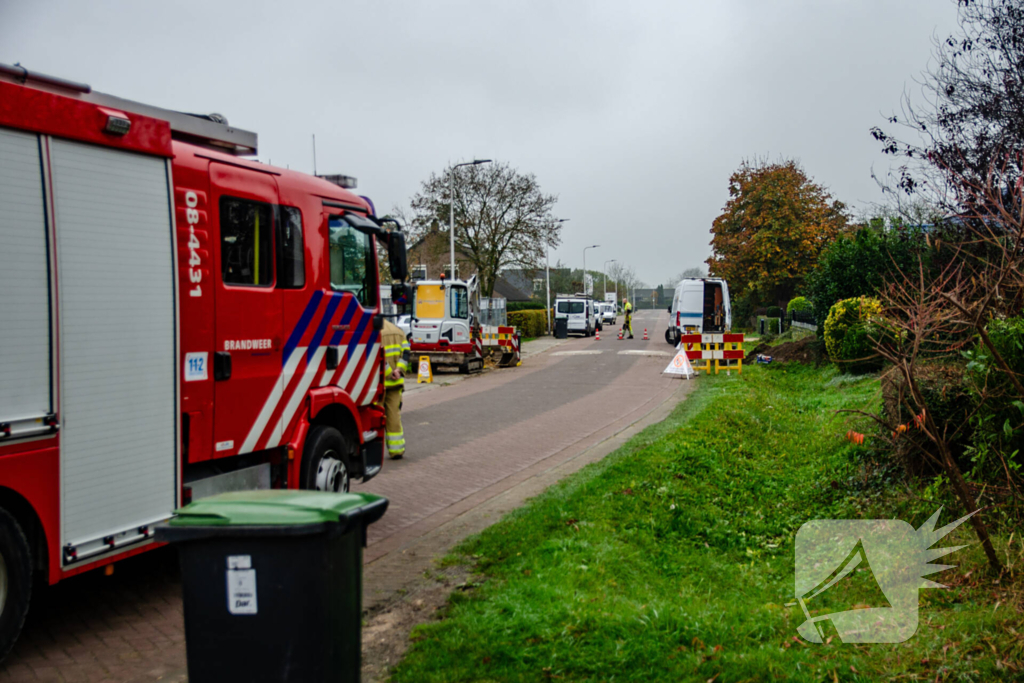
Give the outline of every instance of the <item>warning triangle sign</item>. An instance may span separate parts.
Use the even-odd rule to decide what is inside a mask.
[[[696,375],[695,371],[690,363],[683,345],[680,343],[677,347],[677,353],[662,374],[668,374],[682,376],[688,378]]]

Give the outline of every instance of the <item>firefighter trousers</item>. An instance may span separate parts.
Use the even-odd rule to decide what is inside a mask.
[[[405,442],[401,419],[403,388],[400,386],[386,389],[384,402],[385,410],[385,420],[386,444],[390,457],[394,458],[402,456],[405,450]]]

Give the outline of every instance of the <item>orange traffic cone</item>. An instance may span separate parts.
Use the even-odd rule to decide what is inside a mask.
[[[595,341],[600,341],[600,330],[597,330],[595,334]]]
[[[643,340],[649,340],[647,327],[646,329],[645,327],[644,333]]]
[[[621,328],[618,334],[618,340],[622,340],[623,338],[623,331]]]

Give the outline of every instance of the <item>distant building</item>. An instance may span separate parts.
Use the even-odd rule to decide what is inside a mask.
[[[538,298],[543,299],[545,291],[543,287],[543,278],[541,278],[541,286],[538,297],[536,271],[532,269],[508,269],[501,272],[496,280],[494,290],[495,296],[502,296],[508,301],[521,302],[528,301]]]
[[[450,260],[450,242],[447,230],[442,231],[435,221],[424,235],[408,247],[407,256],[410,272],[419,275],[419,279],[437,279],[443,274],[449,278]],[[456,278],[468,278],[477,273],[476,268],[466,256],[456,248]]]

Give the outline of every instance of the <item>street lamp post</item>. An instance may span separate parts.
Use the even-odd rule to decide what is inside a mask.
[[[454,230],[454,173],[457,168],[464,166],[473,166],[488,163],[492,160],[486,159],[457,164],[451,167],[449,173],[449,189],[450,211],[449,223],[450,241],[450,264],[449,281],[455,280],[455,253]]]
[[[551,308],[550,287],[549,253],[550,251],[550,241],[546,245],[546,263],[545,267],[546,271],[546,310],[547,333],[552,334]],[[556,224],[566,222],[571,219],[554,219]]]
[[[616,259],[611,259],[604,262],[603,275],[604,275],[603,290],[603,294],[606,295],[607,293],[607,286],[606,288],[607,280],[607,265],[613,262],[617,262]]]
[[[586,287],[586,265],[585,267],[586,259],[586,250],[593,248],[599,248],[601,245],[590,245],[592,246],[585,247],[583,251],[583,286],[584,294],[587,294]]]

